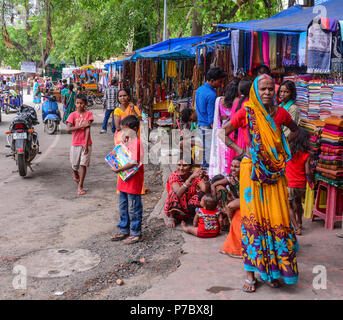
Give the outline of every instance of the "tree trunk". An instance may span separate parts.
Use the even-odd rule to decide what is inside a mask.
[[[199,20],[198,12],[197,11],[196,4],[197,0],[193,0],[194,7],[193,11],[192,28],[192,36],[198,36],[202,35],[202,24]]]
[[[156,0],[156,7],[158,15],[158,21],[156,31],[156,36],[157,42],[161,42],[162,40],[163,35],[162,28],[162,19],[160,1],[162,0]]]
[[[295,5],[296,0],[288,0],[288,8],[290,8],[290,7]]]

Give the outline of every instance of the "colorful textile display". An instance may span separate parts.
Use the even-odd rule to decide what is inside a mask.
[[[322,131],[321,140],[321,147],[320,145],[321,152],[317,166],[316,170],[319,177],[324,177],[330,181],[329,184],[333,184],[332,181],[339,182],[343,182],[343,119],[336,117],[329,117],[325,119],[325,125]]]
[[[343,115],[343,85],[334,85],[333,88],[332,107],[331,115],[333,116],[337,116],[338,117]]]
[[[323,74],[327,74],[331,72],[330,67],[331,58],[332,38],[332,32],[327,31],[322,29],[318,22],[314,21],[308,29],[307,46],[308,49],[307,54],[307,73]]]

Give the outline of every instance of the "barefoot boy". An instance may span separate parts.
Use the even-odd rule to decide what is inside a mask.
[[[87,105],[87,97],[83,94],[79,94],[76,98],[76,111],[70,114],[67,120],[67,132],[72,132],[72,145],[70,151],[70,160],[72,165],[73,173],[73,177],[74,181],[78,184],[78,195],[84,195],[86,192],[83,187],[84,182],[86,174],[87,169],[88,165],[89,167],[92,148],[92,142],[91,138],[90,129],[91,124],[94,120],[93,115],[91,111],[86,111],[85,109]],[[81,167],[80,174],[79,171],[80,166]]]

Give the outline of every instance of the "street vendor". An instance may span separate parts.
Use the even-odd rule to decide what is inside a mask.
[[[177,222],[194,217],[196,207],[200,207],[200,201],[203,195],[210,192],[210,181],[205,170],[201,168],[192,173],[193,165],[185,162],[182,154],[177,166],[177,170],[171,173],[167,181],[166,187],[168,194],[164,208],[165,213],[167,217],[166,224],[168,228],[175,228]]]

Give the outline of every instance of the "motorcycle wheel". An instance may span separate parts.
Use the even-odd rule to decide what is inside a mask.
[[[95,101],[97,105],[101,105],[103,103],[102,98],[98,97],[97,98],[96,96]]]
[[[54,134],[57,128],[57,124],[56,121],[51,120],[47,120],[45,124],[45,131],[50,135]]]
[[[23,177],[25,177],[27,174],[27,165],[25,159],[25,155],[23,154],[19,154],[18,157],[18,165],[19,175]]]

